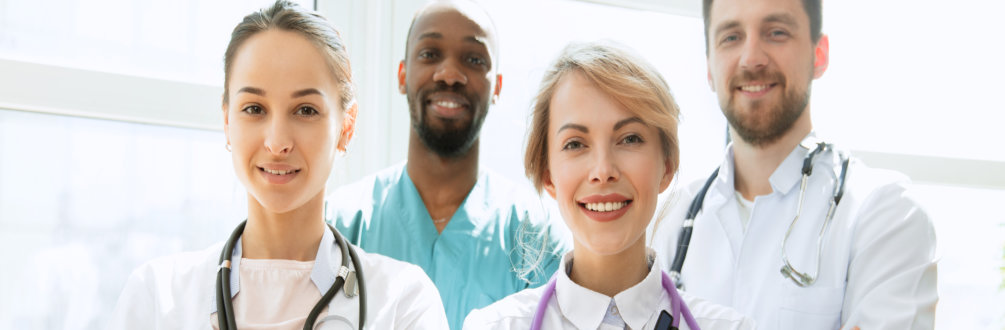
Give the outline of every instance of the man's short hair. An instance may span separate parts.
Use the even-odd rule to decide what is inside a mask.
[[[822,0],[801,0],[804,10],[808,16],[810,24],[811,39],[814,44],[818,42],[821,36],[822,22]],[[703,0],[703,6],[702,11],[704,22],[706,55],[708,54],[709,48],[708,43],[709,35],[711,7],[713,0]]]

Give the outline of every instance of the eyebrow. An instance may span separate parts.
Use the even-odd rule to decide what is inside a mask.
[[[630,117],[632,118],[627,118],[620,121],[615,124],[613,130],[616,131],[629,124],[634,122],[640,124],[645,125],[641,118],[637,117]]]
[[[416,40],[418,41],[429,38],[436,39],[442,39],[443,37],[442,33],[436,32],[428,32],[420,34]]]
[[[296,98],[305,96],[310,95],[324,95],[318,89],[312,88],[308,88],[293,92],[291,95],[292,98]],[[265,96],[266,92],[262,89],[254,87],[241,87],[237,93],[243,93],[241,92],[249,93],[261,96]]]
[[[631,123],[639,123],[645,125],[642,119],[638,117],[631,117],[619,121],[613,126],[613,131],[616,131]],[[569,123],[560,127],[556,133],[560,132],[566,129],[574,129],[580,131],[584,133],[589,133],[589,129],[585,126],[579,124]]]
[[[777,14],[772,14],[764,18],[761,22],[768,23],[779,23],[787,25],[793,27],[798,26],[796,20],[790,15],[786,13],[775,13]],[[720,23],[715,29],[713,35],[716,35],[722,31],[731,29],[736,28],[740,26],[740,22],[736,20],[731,20]]]
[[[785,13],[780,13],[774,14],[768,16],[763,19],[763,22],[768,23],[779,23],[791,26],[797,26],[796,20],[790,15]]]
[[[236,94],[242,93],[242,92],[254,94],[261,96],[265,96],[265,91],[259,88],[253,87],[243,87],[238,90]]]
[[[323,96],[323,94],[318,90],[314,88],[307,88],[302,90],[292,93],[292,97],[295,98],[301,97],[309,95],[316,95]]]
[[[556,133],[558,133],[566,129],[574,129],[580,131],[584,133],[589,133],[589,129],[586,126],[577,124],[569,123],[566,124],[560,127]]]
[[[463,41],[470,43],[474,43],[482,46],[488,49],[488,44],[487,37],[481,36],[467,36],[463,38]],[[415,41],[420,41],[424,39],[443,39],[443,34],[439,32],[428,32],[420,34]]]
[[[717,35],[721,33],[723,31],[736,28],[740,26],[740,25],[739,21],[735,20],[729,20],[731,21],[726,21],[719,24],[715,29],[713,35]]]

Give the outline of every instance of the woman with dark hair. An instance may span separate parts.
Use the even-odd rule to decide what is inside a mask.
[[[345,241],[339,232],[324,222],[325,185],[337,154],[344,153],[353,133],[357,112],[348,53],[338,31],[320,15],[283,0],[268,8],[248,15],[234,30],[225,55],[225,80],[222,110],[227,151],[231,151],[235,173],[248,191],[248,215],[227,241],[203,250],[154,259],[134,271],[120,297],[113,322],[113,329],[222,329],[243,328],[266,329],[360,328],[390,329],[444,329],[448,326],[437,289],[419,267],[365,252]]]

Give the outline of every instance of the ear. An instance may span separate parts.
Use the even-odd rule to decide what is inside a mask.
[[[829,65],[829,39],[827,35],[823,33],[818,41],[814,50],[814,74],[813,78],[816,79],[821,77],[825,72]]]
[[[225,132],[226,144],[228,145],[230,144],[229,133],[229,121],[228,104],[224,103],[223,103],[221,107],[222,109],[223,123],[224,134]]]
[[[496,76],[495,87],[492,96],[491,101],[493,105],[497,103],[500,97],[500,91],[501,93],[503,79],[502,74],[497,74]]]
[[[551,178],[550,170],[545,170],[542,177],[542,181],[544,188],[553,199],[557,199],[556,196],[556,190]]]
[[[336,148],[339,152],[346,153],[349,143],[354,136],[355,124],[358,112],[358,102],[353,102],[349,109],[346,110],[343,118],[340,136]]]
[[[669,186],[672,180],[675,173],[671,168],[672,162],[668,159],[664,161],[664,168],[665,170],[662,177],[660,181],[660,193],[663,193]]]
[[[405,62],[406,61],[402,60],[399,62],[399,66],[397,74],[399,91],[402,95],[407,93],[406,84],[405,85],[406,77]]]
[[[706,69],[707,67],[707,82],[710,88],[714,93],[715,91],[715,86],[712,75],[711,70],[711,64],[707,64]]]

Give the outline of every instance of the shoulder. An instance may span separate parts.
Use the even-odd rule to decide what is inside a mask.
[[[463,329],[525,329],[529,327],[533,320],[534,315],[539,302],[545,288],[541,287],[521,290],[483,308],[472,310],[464,320]]]
[[[853,212],[856,227],[867,226],[887,226],[916,225],[920,228],[932,228],[931,221],[924,209],[914,196],[910,190],[911,180],[905,175],[897,171],[870,167],[857,159],[853,158],[847,176],[846,191],[838,207],[848,202],[848,211]],[[878,221],[871,219],[883,219]]]
[[[714,303],[697,297],[684,292],[679,292],[681,297],[702,329],[754,329],[755,325],[754,320],[741,314],[732,308]]]
[[[404,164],[396,164],[373,174],[366,176],[359,180],[342,186],[337,189],[328,195],[331,204],[336,207],[345,206],[351,206],[358,207],[361,201],[372,202],[374,195],[384,195],[389,188],[395,185],[400,181],[401,173],[404,169]]]
[[[153,281],[179,281],[194,280],[204,275],[208,272],[214,272],[223,244],[221,242],[200,251],[189,251],[156,258],[147,262],[135,269],[130,277],[130,281],[152,282]]]
[[[140,266],[133,271],[120,295],[111,322],[111,329],[124,329],[135,328],[139,325],[157,324],[165,328],[188,328],[200,325],[191,323],[201,321],[190,316],[200,313],[209,314],[214,297],[212,289],[222,242],[201,251],[185,252],[153,259]]]
[[[435,286],[426,274],[419,266],[382,255],[374,253],[368,253],[357,247],[353,246],[356,250],[360,258],[360,262],[364,269],[364,274],[367,287],[373,287],[386,288],[381,291],[395,292],[399,294],[420,293],[432,290],[438,296]]]
[[[401,325],[414,329],[443,329],[448,327],[446,316],[438,290],[422,269],[415,265],[377,254],[367,253],[353,246],[359,252],[360,262],[364,270],[361,281],[366,289],[367,304],[378,313],[367,317],[379,320],[391,328],[395,328]]]

